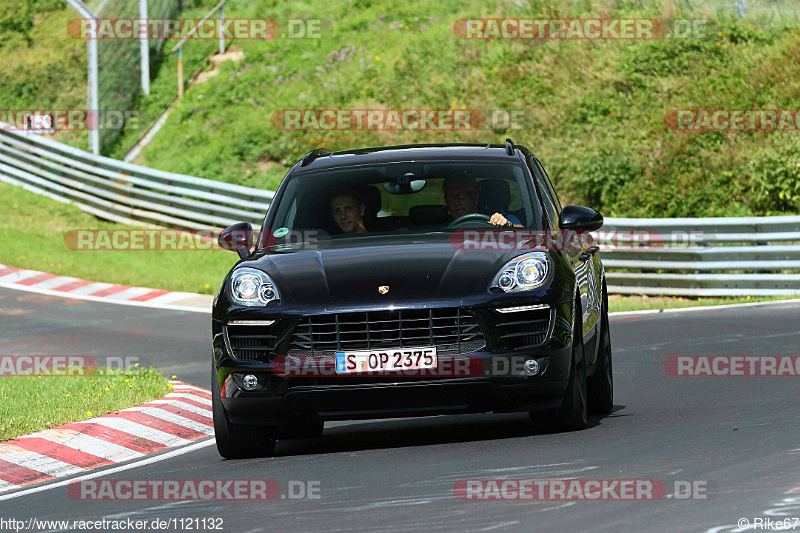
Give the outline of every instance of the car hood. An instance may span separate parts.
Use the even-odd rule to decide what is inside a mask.
[[[349,239],[347,245],[333,243],[321,249],[266,253],[242,264],[263,270],[274,279],[285,303],[301,305],[384,305],[399,302],[434,298],[443,299],[463,298],[486,293],[488,285],[510,255],[508,251],[463,250],[453,246],[447,235],[398,240],[367,238]]]

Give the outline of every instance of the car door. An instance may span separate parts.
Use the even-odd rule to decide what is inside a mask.
[[[588,365],[596,362],[596,357],[600,316],[600,309],[601,265],[596,247],[593,242],[583,239],[580,250],[570,246],[562,252],[571,264],[576,276],[582,314],[582,328]],[[547,215],[553,229],[560,230],[558,223],[561,207],[560,203],[550,180],[540,163],[534,159],[535,164],[539,175],[542,198]]]

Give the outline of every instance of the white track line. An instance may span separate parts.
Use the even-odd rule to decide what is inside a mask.
[[[116,300],[105,297],[95,297],[90,295],[74,294],[81,289],[71,292],[67,292],[50,290],[3,282],[0,277],[0,287],[45,295],[76,299],[99,302],[103,303],[127,305],[140,307],[182,311],[196,312],[210,314],[211,308],[194,307],[163,304],[157,303],[122,300]],[[107,286],[114,286],[111,284],[104,284]],[[191,296],[197,296],[192,293]],[[83,288],[92,286],[88,285]]]
[[[162,461],[216,444],[214,439],[206,439],[165,453],[140,459],[125,465],[100,470],[86,475],[34,487],[22,490],[9,494],[0,494],[0,501],[8,500],[24,496],[35,493],[65,486],[74,481],[80,481],[100,477]]]

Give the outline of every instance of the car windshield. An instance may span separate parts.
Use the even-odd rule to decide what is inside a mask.
[[[432,162],[402,162],[330,169],[302,173],[290,178],[267,234],[278,238],[291,234],[294,241],[302,241],[305,234],[330,236],[331,239],[356,238],[367,235],[413,234],[454,231],[465,228],[492,228],[489,219],[497,212],[517,227],[532,227],[537,218],[532,188],[528,187],[524,167],[518,163],[436,161]]]

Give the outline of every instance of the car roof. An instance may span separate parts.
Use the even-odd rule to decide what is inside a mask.
[[[509,155],[504,144],[454,144],[422,144],[376,147],[334,152],[319,149],[311,152],[306,158],[307,162],[304,166],[300,164],[296,165],[292,172],[302,172],[356,165],[386,163],[402,161],[454,159],[459,160],[492,160],[519,161],[520,152],[531,153],[525,146],[515,145],[514,155]]]

